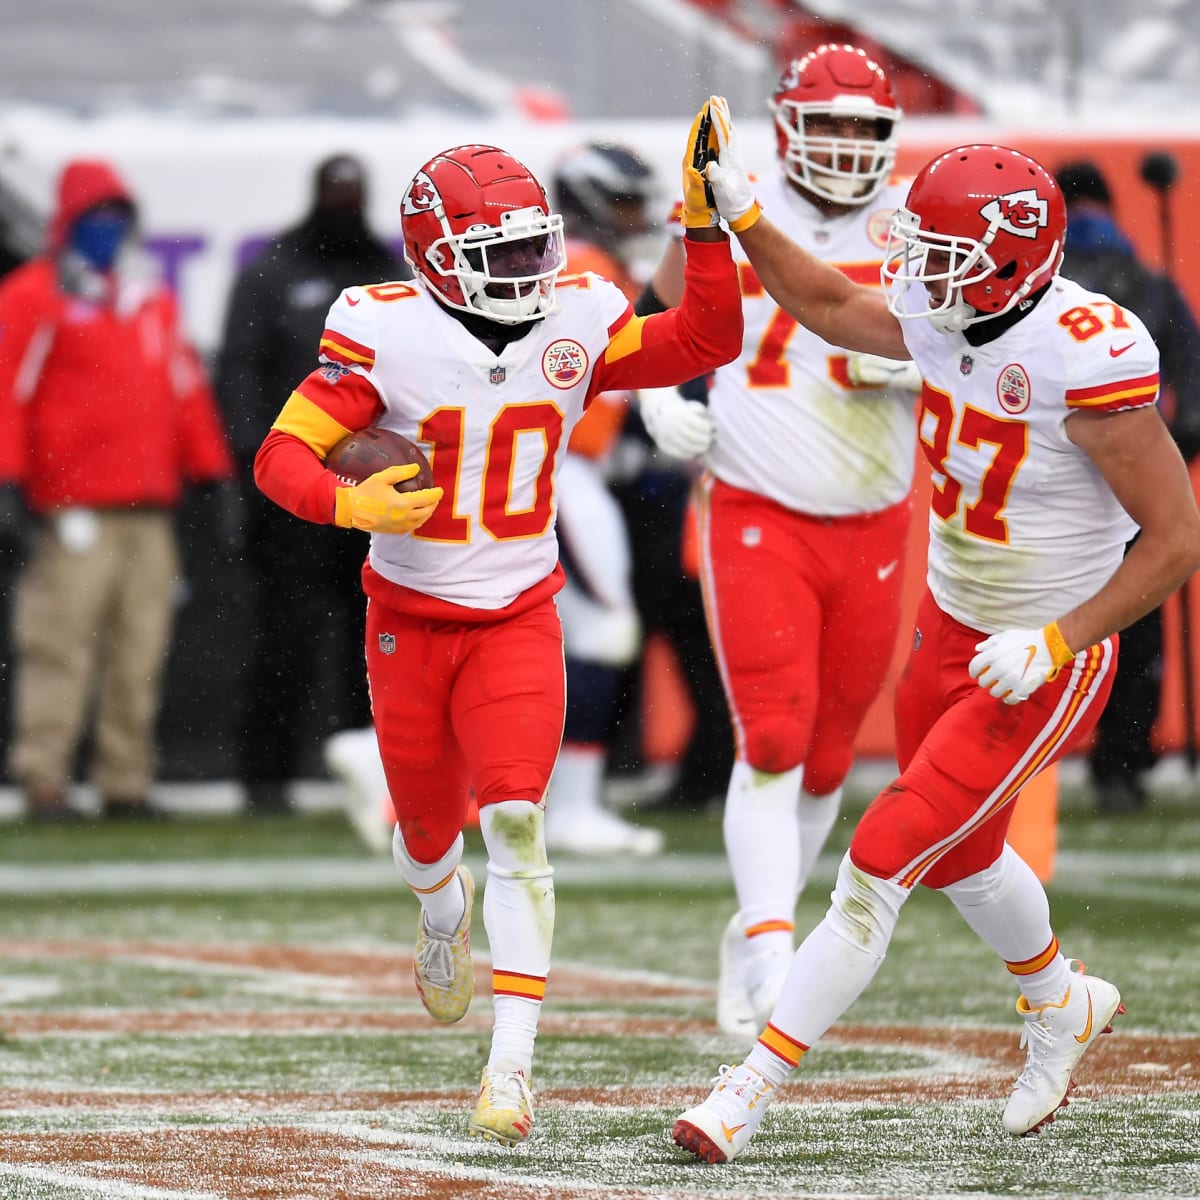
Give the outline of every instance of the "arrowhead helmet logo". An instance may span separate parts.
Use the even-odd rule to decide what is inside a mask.
[[[1033,189],[1024,189],[1000,196],[989,201],[978,211],[991,225],[1017,236],[1032,239],[1036,237],[1039,230],[1048,226],[1048,203]]]
[[[402,202],[402,212],[407,215],[413,215],[431,210],[440,200],[439,192],[428,175],[423,171],[417,171]]]

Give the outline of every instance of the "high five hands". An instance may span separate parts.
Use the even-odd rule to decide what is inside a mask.
[[[683,165],[684,196],[682,222],[687,229],[710,227],[723,218],[732,232],[739,233],[751,227],[761,215],[761,208],[755,196],[741,159],[727,102],[724,97],[711,96],[693,121]]]

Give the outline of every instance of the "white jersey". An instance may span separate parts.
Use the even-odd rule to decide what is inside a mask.
[[[741,249],[734,244],[743,298],[745,329],[742,353],[735,362],[717,370],[708,403],[718,432],[708,462],[716,477],[734,486],[766,496],[788,508],[813,515],[844,516],[879,511],[904,500],[910,494],[915,454],[915,399],[911,390],[853,386],[847,376],[847,352],[799,325],[767,295]],[[855,282],[879,287],[881,260],[891,214],[906,198],[907,185],[889,184],[870,204],[829,220],[778,173],[758,185],[758,198],[774,224],[810,253],[841,269]]]
[[[1068,438],[1065,422],[1074,410],[1117,411],[1154,404],[1158,390],[1158,352],[1142,321],[1107,298],[1059,277],[1034,309],[992,342],[973,348],[962,334],[940,334],[925,318],[901,321],[904,339],[925,381],[918,436],[933,470],[927,583],[938,606],[961,623],[988,634],[1013,627],[1042,627],[1093,596],[1115,572],[1136,527],[1087,455]]]
[[[572,429],[583,413],[594,369],[609,346],[611,328],[630,303],[614,284],[595,275],[584,275],[557,290],[559,309],[497,355],[472,335],[420,286],[402,283],[346,289],[330,309],[322,345],[325,354],[372,382],[385,409],[377,423],[423,445],[440,479],[454,478],[431,519],[411,536],[372,536],[369,557],[373,569],[392,582],[458,605],[487,610],[502,608],[553,572],[559,558],[555,529],[555,480]]]

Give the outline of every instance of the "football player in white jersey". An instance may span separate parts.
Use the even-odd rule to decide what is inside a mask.
[[[730,709],[737,752],[725,799],[723,831],[739,905],[722,934],[716,1020],[724,1032],[754,1039],[777,1000],[792,957],[795,906],[836,818],[858,730],[884,683],[898,628],[915,451],[915,392],[921,381],[913,364],[845,352],[835,333],[827,338],[800,325],[763,287],[746,255],[735,247],[746,324],[740,358],[715,373],[707,399],[712,435],[700,505],[702,577],[708,622]],[[775,120],[779,168],[759,183],[759,196],[778,227],[800,245],[856,282],[878,287],[889,219],[906,197],[907,185],[892,178],[901,113],[883,70],[859,48],[827,43],[785,68],[769,103]],[[668,392],[641,399],[648,427],[669,451],[680,427],[703,420],[704,407]],[[671,246],[652,280],[655,293],[666,303],[676,302],[684,284],[682,246]]]
[[[1065,231],[1065,205],[1052,175],[1023,153],[993,145],[970,145],[944,153],[922,168],[892,223],[884,269],[887,294],[854,283],[808,254],[763,215],[739,161],[726,101],[710,101],[719,160],[706,168],[717,203],[769,293],[802,324],[864,352],[915,360],[923,378],[918,437],[933,472],[927,593],[918,611],[912,652],[896,695],[898,778],[873,801],[856,828],[824,919],[796,950],[780,999],[745,1062],[725,1070],[709,1097],[675,1121],[674,1141],[708,1162],[726,1162],[744,1151],[780,1083],[871,981],[885,954],[901,907],[916,883],[942,891],[1017,980],[1027,1060],[1003,1111],[1003,1127],[1016,1137],[1040,1130],[1064,1103],[1079,1059],[1122,1009],[1118,988],[1063,958],[1041,883],[1005,842],[1006,828],[1021,785],[1080,742],[1093,727],[1111,686],[1120,629],[1160,603],[1200,565],[1200,519],[1185,466],[1157,410],[1158,353],[1138,316],[1058,275]],[[1123,559],[1123,550],[1136,526],[1142,535]]]
[[[424,1005],[436,1020],[452,1023],[466,1014],[473,991],[470,933],[474,883],[462,862],[463,826],[473,788],[488,858],[483,917],[492,955],[493,1038],[469,1128],[471,1135],[512,1145],[528,1137],[534,1122],[529,1084],[537,1024],[549,969],[555,896],[543,833],[543,800],[564,729],[563,638],[554,598],[562,583],[555,529],[556,482],[571,431],[599,392],[680,382],[732,359],[741,340],[741,316],[728,242],[688,152],[688,292],[678,309],[643,319],[615,285],[594,273],[559,279],[565,260],[562,217],[551,212],[543,187],[521,162],[496,147],[469,144],[438,154],[416,173],[402,201],[402,230],[416,282],[350,286],[330,308],[315,370],[296,386],[258,452],[254,477],[266,494],[300,518],[372,533],[362,579],[367,597],[366,662],[376,733],[397,823],[392,852],[399,874],[421,901],[414,974]],[[436,486],[404,493],[394,488],[417,473],[414,465],[389,467],[352,486],[323,467],[326,454],[345,434],[373,425],[392,429],[425,447]],[[280,632],[302,641],[304,629]]]

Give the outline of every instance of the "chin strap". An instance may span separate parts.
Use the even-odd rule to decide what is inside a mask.
[[[960,300],[952,306],[943,311],[931,313],[929,318],[935,330],[943,334],[960,333],[978,318],[977,310]]]

